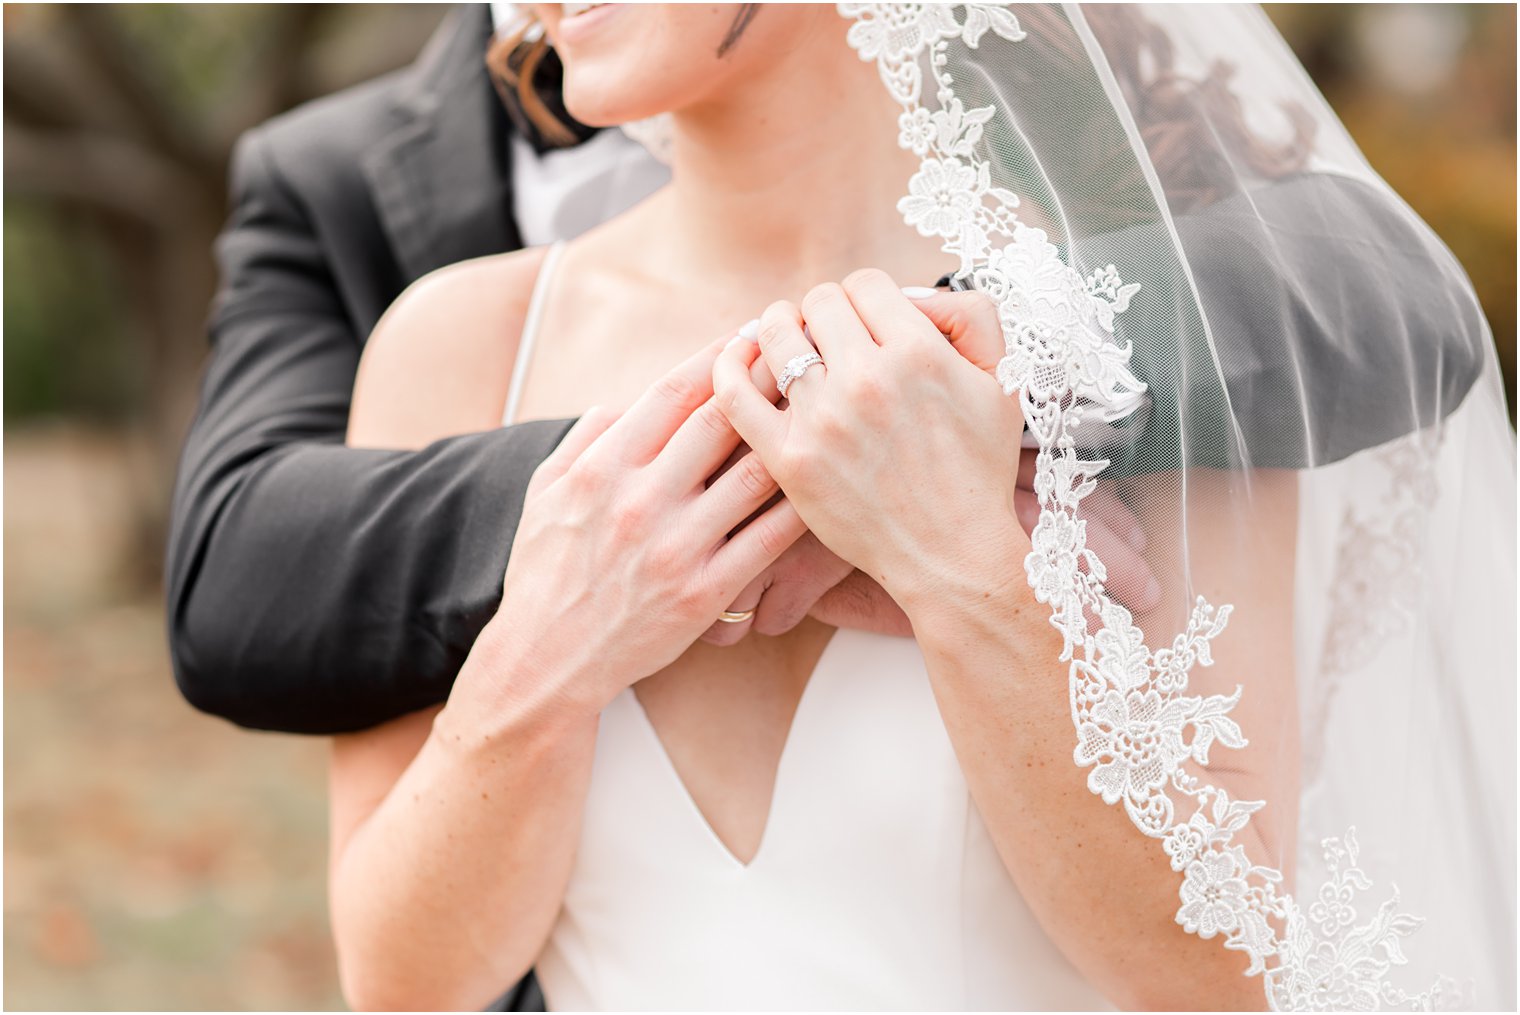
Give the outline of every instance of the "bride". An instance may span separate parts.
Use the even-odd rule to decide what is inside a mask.
[[[1492,354],[1458,267],[1364,165],[1254,12],[1198,19],[968,5],[719,6],[534,4],[532,12],[566,65],[565,106],[583,123],[615,125],[667,114],[673,183],[632,210],[570,244],[466,262],[425,279],[397,302],[368,343],[351,407],[350,444],[404,448],[525,418],[582,416],[530,485],[496,616],[481,634],[446,704],[336,741],[332,767],[331,907],[346,997],[358,1008],[477,1008],[535,967],[551,1008],[1328,1008],[1502,998],[1513,988],[1512,787],[1477,756],[1432,754],[1450,724],[1480,744],[1505,743],[1503,648],[1479,650],[1433,630],[1426,593],[1389,591],[1421,567],[1456,567],[1441,527],[1458,517],[1502,544],[1503,497],[1476,515],[1441,515],[1396,477],[1375,493],[1379,454],[1459,484],[1465,462],[1504,462],[1510,434],[1493,426]],[[912,622],[912,640],[803,623],[786,635],[719,647],[697,639],[725,611],[752,608],[769,563],[806,532],[882,586]],[[1127,545],[1165,579],[1157,596],[1124,595],[1086,539],[1087,515],[1099,498],[1119,498],[1141,522]],[[1401,980],[1416,899],[1454,935]],[[1242,105],[1228,72],[1191,57],[1218,49],[1283,90]],[[1437,799],[1451,842],[1398,833],[1397,816]],[[1040,495],[1038,526],[1027,536],[1013,508],[1020,471]],[[1513,592],[1464,621],[1512,633]],[[1370,503],[1399,522],[1385,553],[1364,513]],[[1431,709],[1429,673],[1463,673]],[[1343,328],[1376,283],[1382,299]],[[961,293],[920,288],[948,273]]]

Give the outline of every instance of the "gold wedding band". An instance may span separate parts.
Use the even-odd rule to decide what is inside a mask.
[[[758,609],[753,608],[742,612],[722,611],[718,616],[718,621],[725,623],[741,623],[754,617]]]

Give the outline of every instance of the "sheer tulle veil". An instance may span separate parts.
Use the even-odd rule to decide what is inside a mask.
[[[1465,274],[1448,250],[1368,165],[1263,14],[1253,6],[840,5],[854,53],[873,64],[900,109],[898,142],[921,158],[897,208],[907,227],[939,238],[959,283],[984,291],[1000,308],[1007,349],[998,377],[1025,409],[1041,507],[1026,578],[1066,643],[1050,674],[1069,685],[1073,773],[1155,843],[1154,862],[1178,879],[1177,929],[1244,953],[1271,1006],[1290,1010],[1515,1006],[1515,441],[1506,416],[1491,336]],[[1084,535],[1084,499],[1108,485],[1140,516],[1163,601],[1143,615],[1132,614]]]

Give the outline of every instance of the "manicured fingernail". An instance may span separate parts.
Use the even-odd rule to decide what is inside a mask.
[[[1129,541],[1132,548],[1138,551],[1143,551],[1148,543],[1143,527],[1137,524],[1132,527]]]
[[[738,337],[752,342],[757,340],[761,321],[757,318],[748,322],[739,329]]]
[[[745,340],[743,335],[737,334],[726,342],[725,349]]]
[[[1162,596],[1162,589],[1158,581],[1153,577],[1148,580],[1146,588],[1146,600],[1148,605],[1153,606],[1160,603]]]
[[[911,299],[922,299],[932,297],[939,294],[937,290],[929,287],[919,286],[902,287],[903,294]]]

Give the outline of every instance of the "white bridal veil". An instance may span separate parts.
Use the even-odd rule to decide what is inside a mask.
[[[1042,511],[1026,566],[1029,584],[1066,640],[1051,668],[1069,679],[1073,756],[1091,788],[1155,841],[1155,863],[1178,879],[1177,929],[1245,953],[1270,1005],[1284,1009],[1515,1007],[1515,439],[1507,421],[1491,336],[1465,274],[1447,249],[1370,168],[1264,15],[1254,6],[839,5],[860,59],[873,62],[901,110],[899,143],[922,159],[898,206],[907,225],[940,238],[959,279],[999,304],[1008,348],[998,376],[1025,407]],[[1148,560],[1164,590],[1160,606],[1133,615],[1085,540],[1084,498],[1106,485],[1143,520]]]

